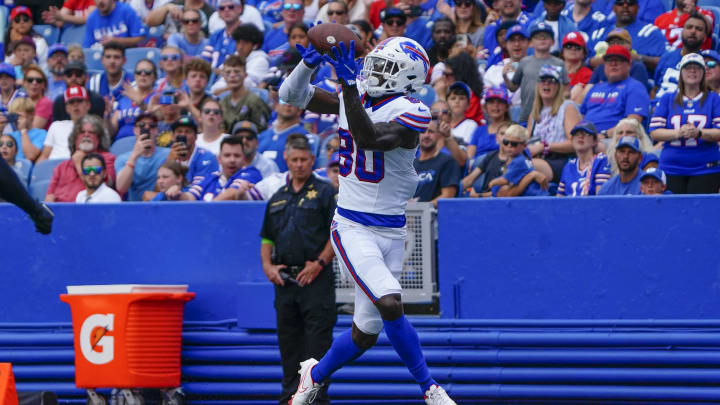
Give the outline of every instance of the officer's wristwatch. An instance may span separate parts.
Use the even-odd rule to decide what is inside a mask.
[[[317,261],[322,267],[325,267],[327,264],[327,262],[321,258],[318,258]]]

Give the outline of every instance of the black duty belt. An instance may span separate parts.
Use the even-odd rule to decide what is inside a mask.
[[[293,278],[297,278],[297,275],[303,270],[304,266],[288,266],[285,268],[281,269],[281,271],[287,274],[291,277]]]

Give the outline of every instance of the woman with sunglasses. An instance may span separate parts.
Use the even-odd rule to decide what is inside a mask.
[[[157,80],[155,88],[156,87],[157,92],[162,92],[166,87],[170,89],[178,89],[182,87],[187,88],[185,81],[185,73],[183,67],[183,52],[176,46],[167,45],[162,49],[160,57],[159,66],[164,74],[164,76]]]
[[[154,63],[148,59],[142,59],[136,63],[134,74],[135,80],[134,85],[128,82],[123,83],[123,90],[121,96],[115,100],[117,104],[109,122],[109,130],[111,134],[115,134],[114,141],[129,136],[134,136],[134,129],[136,117],[143,111],[147,110],[151,99],[154,94],[154,84],[157,77],[157,71]]]
[[[26,36],[30,36],[35,44],[37,58],[39,59],[39,63],[42,67],[46,64],[48,49],[48,44],[44,38],[33,30],[33,19],[32,14],[29,8],[25,6],[16,6],[10,13],[9,17],[10,25],[7,30],[4,37],[4,43],[6,46],[5,55],[9,56],[11,51],[7,45],[14,42],[19,42]]]
[[[660,99],[650,122],[651,136],[655,141],[663,143],[659,166],[667,175],[667,187],[675,194],[704,194],[717,193],[720,188],[720,150],[717,145],[720,140],[720,96],[708,89],[705,83],[705,62],[701,54],[691,53],[682,57],[679,66],[680,72],[677,92],[664,94]]]
[[[47,77],[42,69],[37,65],[32,64],[24,68],[23,82],[23,86],[27,95],[35,104],[35,115],[32,121],[32,128],[48,129],[51,123],[53,105],[53,101],[46,96],[47,86]]]
[[[200,105],[201,119],[201,125],[202,132],[197,135],[196,146],[203,148],[210,151],[217,157],[219,156],[221,143],[224,138],[230,136],[224,129],[222,110],[218,101],[209,97]]]
[[[45,198],[45,202],[74,202],[79,192],[86,188],[82,180],[82,161],[85,156],[91,153],[97,153],[103,156],[107,167],[104,178],[108,186],[114,187],[116,175],[114,165],[115,155],[107,151],[110,145],[110,137],[105,129],[103,120],[93,115],[86,115],[78,120],[75,124],[68,141],[71,158],[60,163],[54,170]]]
[[[471,44],[476,48],[481,46],[484,32],[484,26],[483,22],[487,15],[486,9],[474,0],[457,0],[453,9],[453,15],[457,34],[463,34],[467,35]]]
[[[182,17],[182,27],[181,31],[173,34],[168,38],[167,43],[170,46],[175,46],[181,50],[189,57],[199,56],[209,41],[201,29],[202,21],[200,11],[193,9],[184,9]]]
[[[720,93],[720,55],[718,52],[711,50],[706,50],[701,52],[704,57],[705,63],[705,75],[706,73],[705,81],[708,89],[717,93]]]
[[[581,119],[580,115],[576,106],[572,101],[565,99],[564,94],[565,86],[560,82],[561,72],[558,67],[550,65],[543,65],[540,70],[538,82],[535,89],[535,96],[528,122],[528,130],[532,138],[539,141],[529,145],[531,155],[547,161],[552,168],[553,175],[552,182],[559,182],[562,171],[573,150],[570,132]]]
[[[5,162],[14,170],[23,185],[27,187],[29,182],[32,164],[31,162],[25,159],[17,157],[18,151],[19,151],[17,142],[11,135],[0,135],[0,155]]]

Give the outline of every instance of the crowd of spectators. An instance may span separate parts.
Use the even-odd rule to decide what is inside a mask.
[[[616,194],[718,193],[720,189],[720,44],[717,36],[720,7],[700,7],[695,0],[674,0],[671,10],[657,0],[158,0],[153,1],[66,0],[64,4],[25,4],[22,0],[9,7],[0,5],[0,16],[7,15],[2,45],[4,60],[0,67],[0,154],[32,189],[32,167],[53,164],[42,199],[55,202],[86,202],[268,199],[288,178],[285,143],[300,135],[306,138],[315,157],[315,175],[338,185],[338,167],[347,151],[339,141],[337,115],[311,113],[279,101],[279,83],[301,59],[295,45],[309,46],[308,29],[315,23],[339,22],[356,33],[364,55],[385,38],[404,35],[418,41],[427,51],[431,65],[424,89],[414,96],[429,104],[433,121],[421,139],[415,164],[420,180],[414,200],[437,202],[438,198],[548,195],[573,196]],[[332,67],[322,63],[313,76],[314,85],[334,92],[338,83]],[[59,30],[84,29],[79,43],[66,43],[44,33],[47,25]],[[157,48],[156,56],[128,61],[128,48]]]

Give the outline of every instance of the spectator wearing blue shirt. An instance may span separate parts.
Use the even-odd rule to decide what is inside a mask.
[[[655,72],[656,97],[661,98],[664,94],[676,92],[678,85],[678,80],[680,72],[678,67],[683,56],[695,53],[700,53],[702,45],[713,28],[703,15],[693,11],[684,23],[680,36],[681,36],[682,47],[666,53],[661,57]]]
[[[243,139],[243,147],[246,162],[260,171],[263,178],[269,177],[271,175],[279,172],[278,167],[274,160],[269,159],[258,152],[258,130],[254,123],[247,121],[240,121],[235,124],[232,133],[233,136]]]
[[[709,90],[720,93],[720,55],[717,51],[710,50],[701,51],[705,61],[705,71],[706,73],[705,80]]]
[[[243,148],[243,140],[236,137],[227,137],[221,142],[220,151],[220,162],[223,169],[207,176],[202,182],[194,184],[185,193],[177,186],[173,186],[165,193],[170,200],[176,199],[206,201],[222,201],[248,199],[247,192],[251,189],[252,185],[262,180],[262,176],[256,168],[246,165]]]
[[[569,2],[565,9],[562,11],[562,15],[569,17],[576,25],[578,30],[584,32],[589,36],[592,33],[608,26],[614,25],[615,17],[612,13],[606,13],[601,6],[604,1],[592,0],[576,0],[573,2]]]
[[[650,124],[652,138],[656,141],[664,143],[660,158],[660,168],[667,172],[669,189],[676,194],[702,194],[717,193],[720,188],[720,150],[717,145],[720,140],[720,96],[716,93],[708,90],[704,81],[705,62],[700,54],[693,53],[684,56],[679,64],[680,74],[677,92],[663,95],[659,100]]]
[[[169,201],[165,193],[167,191],[173,186],[177,185],[181,190],[186,191],[188,183],[184,175],[187,169],[177,162],[166,162],[158,169],[156,185],[158,192],[152,191],[146,191],[143,195],[143,201]]]
[[[270,63],[273,67],[278,64],[284,52],[289,49],[288,36],[292,25],[303,21],[304,13],[304,0],[284,0],[282,6],[282,25],[266,33],[264,43],[262,48],[268,55],[270,59]]]
[[[577,30],[577,27],[570,17],[561,14],[561,12],[565,6],[565,0],[543,0],[543,4],[544,10],[537,19],[534,20],[532,24],[538,22],[544,22],[551,26],[553,30],[554,42],[551,52],[555,54],[559,54],[561,49],[562,40],[569,33]]]
[[[461,168],[449,154],[440,153],[441,147],[439,140],[444,138],[439,129],[439,121],[431,120],[426,132],[420,135],[420,155],[415,159],[414,164],[419,180],[414,197],[419,202],[431,202],[436,208],[439,198],[455,198],[458,193],[458,189],[461,177]]]
[[[201,15],[199,11],[195,9],[184,9],[182,17],[182,27],[181,31],[173,34],[168,38],[168,45],[178,47],[183,53],[189,57],[199,56],[209,41],[204,35],[201,29]]]
[[[519,125],[511,125],[505,132],[502,142],[504,149],[507,153],[508,159],[507,167],[503,176],[493,179],[488,185],[492,191],[492,196],[497,197],[536,196],[548,196],[547,190],[549,183],[549,177],[534,169],[533,162],[524,154],[529,137],[526,129]]]
[[[186,179],[192,184],[199,184],[207,177],[214,172],[218,170],[218,161],[214,154],[210,151],[196,145],[198,129],[196,122],[191,116],[182,116],[171,124],[172,134],[172,143],[168,160],[171,161],[177,161],[188,168],[186,175]]]
[[[606,41],[609,46],[618,45],[624,46],[630,51],[632,57],[633,44],[632,39],[627,31],[622,28],[617,28],[609,32]],[[630,71],[630,76],[644,85],[649,92],[652,86],[648,72],[645,64],[633,58]],[[589,81],[589,86],[585,87],[584,92],[587,93],[592,86],[600,82],[607,81],[604,64],[600,64],[593,71]]]
[[[146,110],[154,93],[154,83],[157,77],[157,70],[153,62],[148,59],[142,59],[136,63],[134,73],[135,81],[132,86],[125,86],[119,98],[115,98],[114,109],[111,118],[108,123],[108,128],[111,132],[116,134],[114,139],[117,140],[125,137],[134,136],[134,129],[136,117]]]
[[[32,124],[35,113],[35,104],[31,99],[24,97],[18,97],[11,102],[9,112],[17,115],[17,121],[12,126],[13,131],[10,135],[16,140],[18,147],[18,152],[17,157],[21,159],[26,159],[31,162],[35,162],[41,154],[43,146],[47,133],[46,129],[32,128]]]
[[[605,152],[611,167],[611,173],[616,174],[619,172],[618,165],[614,158],[615,154],[615,145],[618,139],[625,137],[634,137],[638,139],[642,156],[639,167],[641,171],[653,167],[658,167],[659,162],[658,153],[654,148],[651,140],[644,128],[638,121],[632,118],[627,118],[619,121],[615,127],[613,141],[609,141]]]
[[[132,75],[125,73],[123,66],[126,61],[124,48],[118,42],[110,42],[105,44],[103,48],[101,62],[105,71],[93,75],[88,82],[88,89],[108,99],[112,102],[120,98],[124,90],[124,85],[132,83],[134,79]]]
[[[284,172],[288,170],[283,154],[288,136],[294,133],[305,134],[308,139],[313,155],[317,156],[320,142],[315,134],[309,134],[300,121],[302,110],[292,105],[278,102],[275,106],[275,112],[278,114],[276,119],[269,128],[259,134],[258,152],[268,159],[274,160],[277,165],[280,172]]]
[[[586,120],[593,122],[600,131],[612,135],[613,129],[619,120],[626,118],[633,118],[642,123],[649,115],[649,97],[643,85],[629,76],[631,61],[630,52],[624,47],[620,45],[614,45],[609,47],[604,57],[605,65],[605,71],[608,81],[599,83],[593,87],[586,95],[579,110]]]
[[[112,0],[94,0],[97,7],[88,17],[87,21],[85,35],[83,42],[83,48],[89,48],[99,46],[103,46],[113,41],[117,42],[125,48],[136,47],[146,34],[146,29],[143,25],[138,16],[131,6],[125,3]]]
[[[570,159],[563,169],[557,191],[557,196],[565,197],[596,195],[600,188],[611,176],[611,170],[607,157],[603,154],[597,152],[598,138],[597,130],[591,122],[582,120],[571,131],[571,139],[576,158]]]
[[[591,55],[595,54],[594,48],[597,43],[604,39],[611,30],[615,28],[624,28],[630,34],[634,48],[637,52],[635,58],[644,63],[649,72],[653,73],[658,63],[660,58],[667,50],[667,41],[661,30],[652,24],[637,18],[639,8],[637,0],[615,0],[612,10],[617,18],[614,28],[609,26],[594,32],[590,36],[588,47]],[[591,67],[597,67],[601,62],[600,58],[594,57],[590,62]],[[659,1],[652,0],[649,2],[660,3]]]
[[[467,147],[468,159],[475,159],[476,155],[480,157],[499,148],[496,135],[503,124],[511,121],[509,112],[510,100],[508,93],[504,87],[491,87],[486,89],[483,99],[484,108],[487,125],[482,125],[478,127],[473,135],[470,143]]]
[[[642,155],[638,138],[626,136],[619,139],[615,149],[614,156],[618,166],[619,173],[608,180],[599,190],[598,195],[640,195],[640,163]]]
[[[68,62],[68,48],[63,44],[59,43],[51,46],[48,51],[47,66],[48,78],[48,97],[50,100],[54,100],[59,96],[63,95],[66,89],[66,85],[64,73],[65,67]]]
[[[158,169],[167,161],[170,152],[169,148],[156,147],[155,139],[157,135],[157,118],[153,113],[145,112],[136,118],[134,133],[137,139],[132,150],[118,156],[114,163],[117,175],[116,189],[120,195],[127,193],[127,201],[141,201],[145,191],[152,190],[155,186]]]
[[[496,20],[488,24],[485,30],[483,42],[483,47],[493,54],[498,46],[498,40],[496,36],[496,32],[503,23],[507,21],[515,21],[526,29],[530,24],[530,15],[522,11],[522,0],[497,0],[493,2],[493,8],[495,12],[490,15],[486,21],[490,21],[492,17]],[[497,60],[502,60],[502,56],[501,58]]]
[[[651,168],[641,173],[640,177],[641,187],[641,194],[646,195],[657,195],[672,194],[672,192],[667,189],[667,178],[665,173],[660,168]]]
[[[210,36],[208,44],[211,54],[211,67],[215,69],[222,65],[226,56],[230,55],[236,52],[237,45],[233,35],[235,29],[241,25],[240,17],[243,12],[243,6],[239,0],[219,0],[217,9],[219,17],[224,22],[225,27],[214,32]]]
[[[381,11],[380,15],[382,34],[378,40],[383,40],[390,37],[402,36],[406,36],[407,18],[407,14],[401,9],[394,7],[390,7]]]
[[[5,63],[0,63],[0,106],[6,109],[9,107],[10,103],[14,98],[16,87],[15,83],[16,75],[15,70],[12,65]]]
[[[406,4],[402,2],[396,5],[405,11],[402,11],[406,14],[407,18],[405,26],[405,36],[413,39],[423,46],[426,50],[432,46],[432,40],[431,35],[433,24],[429,17],[422,16],[422,10],[421,5],[424,0],[408,0]]]

